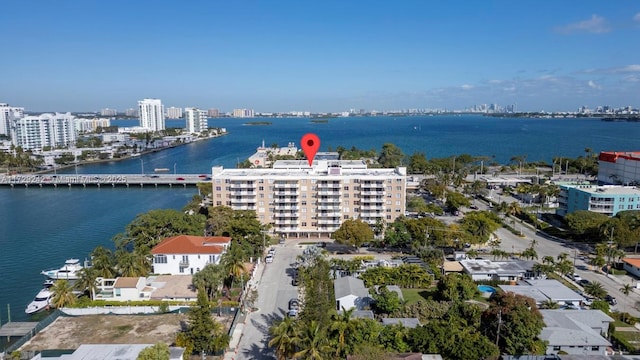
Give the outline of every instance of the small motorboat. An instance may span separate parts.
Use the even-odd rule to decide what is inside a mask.
[[[58,269],[49,270],[45,270],[40,273],[44,275],[50,279],[57,280],[61,279],[72,280],[77,280],[79,277],[79,271],[84,268],[80,264],[80,259],[68,259],[62,267]]]
[[[25,314],[32,314],[49,308],[51,304],[51,300],[53,295],[49,288],[45,288],[40,290],[31,303],[29,303],[25,310]]]

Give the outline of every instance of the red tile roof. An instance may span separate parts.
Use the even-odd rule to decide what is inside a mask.
[[[640,268],[640,258],[624,258],[621,260],[629,264]]]
[[[167,238],[162,241],[151,250],[152,254],[222,254],[224,250],[224,246],[230,245],[231,239],[230,237],[207,237],[187,235],[178,235],[178,236]]]

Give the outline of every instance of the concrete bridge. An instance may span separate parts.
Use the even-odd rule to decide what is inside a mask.
[[[36,187],[36,188],[65,186],[70,187],[132,187],[130,186],[141,187],[150,186],[155,187],[164,186],[168,187],[179,186],[185,187],[190,186],[205,182],[210,183],[212,178],[208,175],[192,174],[58,174],[54,175],[50,174],[18,174],[14,175],[4,175],[0,176],[0,187]]]

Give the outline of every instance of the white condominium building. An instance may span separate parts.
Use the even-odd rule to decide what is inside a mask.
[[[0,103],[0,135],[4,135],[11,136],[11,129],[13,121],[18,119],[24,116],[24,108],[16,107],[12,107],[5,103]]]
[[[111,126],[110,119],[106,118],[95,118],[91,119],[75,119],[75,128],[78,132],[83,133],[92,133],[96,131],[98,127],[107,128]]]
[[[165,123],[164,108],[160,99],[143,99],[145,100],[138,101],[140,124],[141,127],[146,128],[152,131],[159,131],[165,129]]]
[[[168,109],[167,107],[166,114],[167,118],[172,119],[179,119],[183,117],[183,112],[182,108],[173,107],[169,107]]]
[[[76,143],[77,135],[74,122],[75,117],[68,113],[47,113],[36,116],[26,116],[14,121],[11,133],[11,140],[13,145],[22,147],[25,150],[35,149],[40,150],[48,146],[54,148],[58,146],[62,146],[67,147]]]
[[[233,117],[246,118],[250,118],[255,117],[255,111],[252,109],[234,109],[232,115],[233,113]]]
[[[213,196],[214,205],[225,205],[237,210],[254,210],[262,224],[272,224],[275,232],[291,237],[319,238],[328,236],[340,227],[343,221],[349,219],[360,219],[372,225],[379,220],[389,223],[405,213],[406,187],[406,167],[400,167],[393,169],[367,168],[365,161],[317,160],[313,162],[313,167],[309,167],[307,160],[283,160],[275,162],[273,169],[225,169],[218,167],[212,168]]]
[[[195,108],[189,107],[185,109],[184,117],[185,116],[187,132],[193,134],[200,133],[204,131],[208,130],[208,120],[206,111]]]

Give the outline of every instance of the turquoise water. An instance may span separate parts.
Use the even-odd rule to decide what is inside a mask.
[[[430,157],[444,157],[463,153],[492,156],[499,162],[508,162],[512,155],[527,155],[527,161],[544,160],[550,163],[553,156],[580,156],[587,146],[594,151],[609,150],[640,150],[640,123],[604,122],[594,119],[507,119],[476,116],[433,116],[429,117],[369,118],[346,118],[330,119],[328,124],[313,124],[307,119],[269,119],[271,126],[245,126],[246,119],[210,119],[210,126],[227,127],[229,135],[123,161],[83,166],[65,171],[83,173],[140,173],[143,166],[147,173],[154,168],[176,168],[178,173],[210,173],[212,165],[231,167],[250,156],[264,139],[267,146],[275,142],[284,147],[289,141],[297,142],[307,132],[315,132],[321,138],[321,152],[338,146],[379,149],[384,142],[396,143],[407,155],[419,150]],[[6,304],[10,304],[12,321],[27,320],[23,310],[37,292],[44,278],[39,274],[42,269],[60,267],[67,258],[84,258],[98,245],[113,247],[110,239],[138,214],[157,208],[182,208],[195,193],[196,189],[108,188],[9,189],[0,188],[0,220],[0,273],[4,275],[0,285],[0,322],[7,322]],[[115,121],[116,126],[135,125],[137,121]],[[167,121],[170,127],[184,126],[184,121]]]
[[[495,293],[496,291],[496,289],[490,286],[486,285],[478,285],[478,289],[480,292],[491,293]]]

